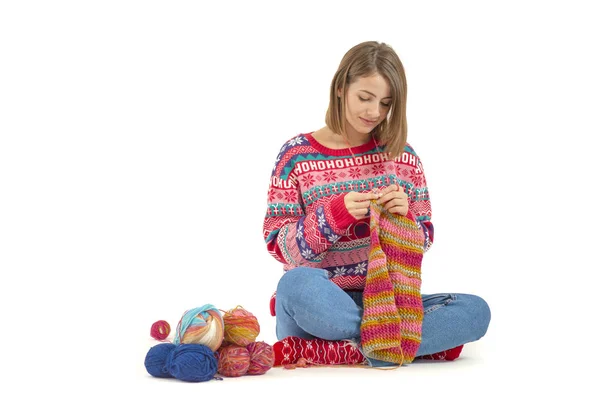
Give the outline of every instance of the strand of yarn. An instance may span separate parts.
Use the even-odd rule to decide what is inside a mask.
[[[244,347],[255,341],[260,332],[260,327],[257,318],[251,313],[238,305],[237,307],[224,313],[223,317],[224,325],[224,341],[229,344],[232,344]]]
[[[303,358],[299,358],[295,364],[287,364],[283,365],[284,369],[288,369],[305,368],[309,367],[309,366],[314,363],[310,363],[307,359]]]
[[[173,342],[175,345],[184,344],[202,344],[208,346],[212,351],[216,351],[222,344],[224,337],[224,324],[222,316],[219,310],[210,304],[206,305],[186,311],[180,320],[177,326],[175,338]]]
[[[302,357],[297,360],[297,362],[293,364],[286,364],[281,366],[285,369],[292,370],[298,368],[320,367],[333,368],[361,368],[368,369],[373,368],[365,364],[340,364],[336,365],[332,364],[324,364],[310,361]],[[379,368],[382,369],[393,369],[389,367]],[[393,366],[394,369],[400,366]]]

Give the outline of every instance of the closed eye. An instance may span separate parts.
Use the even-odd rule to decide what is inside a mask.
[[[361,101],[363,102],[370,101],[370,99],[363,98],[360,96],[358,96],[360,100]],[[386,107],[390,107],[391,105],[391,103],[381,103],[382,106]]]

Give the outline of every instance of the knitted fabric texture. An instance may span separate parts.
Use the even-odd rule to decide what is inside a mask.
[[[413,148],[407,144],[399,157],[392,157],[372,140],[368,143],[351,149],[328,149],[315,140],[311,134],[301,134],[286,142],[277,156],[270,182],[263,232],[268,251],[282,265],[285,272],[300,266],[324,269],[333,283],[345,290],[363,290],[365,285],[370,243],[369,219],[356,220],[347,210],[344,201],[345,193],[356,192],[366,193],[376,188],[383,189],[394,184],[401,186],[409,198],[409,217],[420,224],[423,232],[421,237],[426,250],[434,243],[434,233],[430,197],[422,162]]]
[[[364,312],[361,324],[361,341],[365,356],[402,365],[413,361],[420,346],[423,315],[423,309],[420,290],[421,286],[421,263],[423,255],[423,234],[418,224],[409,218],[390,213],[375,201],[371,201],[370,231],[371,241],[365,288],[363,294]]]

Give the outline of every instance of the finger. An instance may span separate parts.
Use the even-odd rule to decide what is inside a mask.
[[[357,209],[353,209],[351,212],[352,216],[358,219],[365,217],[368,211],[368,208],[359,208]]]
[[[404,199],[395,198],[395,199],[389,201],[384,205],[384,209],[389,210],[394,207],[404,207],[408,208],[408,202]]]
[[[396,188],[397,186],[397,191],[395,191],[403,194],[406,194],[405,189],[405,187],[398,184],[395,184]]]
[[[396,194],[396,192],[392,192],[383,196],[377,201],[379,205],[380,204],[385,204],[395,198]]]
[[[380,198],[379,204],[384,204],[393,198],[397,197],[402,198],[403,195],[405,195],[403,188],[397,184],[392,184],[387,187],[380,192],[384,195]]]
[[[398,185],[394,184],[392,184],[388,186],[381,190],[380,191],[381,194],[384,195],[396,191],[398,191]]]
[[[370,202],[356,202],[354,203],[353,203],[348,207],[348,211],[351,212],[362,212],[366,213],[369,209]]]
[[[384,204],[384,209],[388,211],[390,211],[390,209],[399,205],[399,204],[396,203],[395,199],[393,200],[391,200]]]
[[[394,199],[398,199],[401,200],[406,199],[406,197],[405,193],[396,191],[393,191],[381,197],[378,201],[379,204],[385,204]]]
[[[395,196],[388,201],[397,200],[406,203],[408,203],[408,197],[405,193],[399,192],[395,192],[394,195]],[[398,205],[401,203],[395,203]]]
[[[350,198],[350,200],[357,202],[364,201],[368,201],[377,199],[381,197],[381,195],[377,193],[368,192],[364,193],[352,192],[348,195],[353,194]]]
[[[406,206],[394,206],[396,207],[392,207],[388,210],[390,213],[406,216],[408,212],[408,207]]]

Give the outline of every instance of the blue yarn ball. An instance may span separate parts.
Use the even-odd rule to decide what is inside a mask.
[[[181,380],[191,382],[201,382],[211,380],[217,372],[218,361],[214,353],[209,347],[199,344],[183,344],[178,346],[168,354],[166,362],[166,370],[174,377]]]
[[[151,376],[162,378],[167,378],[171,377],[166,367],[167,358],[172,352],[176,347],[173,343],[163,343],[155,346],[150,349],[147,354],[145,360],[145,365],[146,369]]]

